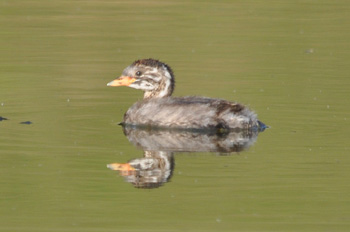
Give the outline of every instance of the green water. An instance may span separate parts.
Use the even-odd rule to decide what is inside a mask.
[[[350,111],[349,79],[350,3],[344,0],[334,1],[217,1],[213,2],[187,1],[0,1],[0,116],[10,119],[0,121],[0,231],[350,231],[350,164],[349,151]],[[142,92],[127,88],[107,88],[105,84],[117,77],[126,66],[136,59],[150,57],[157,58],[168,63],[174,70],[177,78],[175,96],[196,95],[222,98],[247,104],[258,113],[260,120],[272,127],[260,134],[255,145],[247,151],[227,156],[220,156],[210,153],[177,153],[173,178],[161,188],[150,190],[134,188],[116,173],[106,168],[106,164],[113,162],[125,162],[133,158],[142,157],[142,152],[129,143],[117,124],[132,103],[142,98]],[[18,123],[31,120],[31,125]]]

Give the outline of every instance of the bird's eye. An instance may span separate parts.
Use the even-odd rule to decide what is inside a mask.
[[[141,71],[137,71],[136,74],[136,76],[141,76],[142,72]]]

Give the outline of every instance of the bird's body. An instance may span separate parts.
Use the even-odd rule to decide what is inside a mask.
[[[197,129],[206,128],[210,129],[219,128],[242,128],[247,129],[258,125],[257,124],[256,115],[245,107],[239,104],[229,102],[224,100],[201,97],[166,97],[164,98],[147,99],[136,103],[125,113],[124,119],[124,123],[138,125],[155,125],[160,127],[179,128],[190,128]]]
[[[251,129],[262,130],[266,128],[264,124],[257,120],[256,114],[243,105],[225,100],[203,97],[171,97],[174,87],[174,76],[171,68],[167,65],[159,61],[151,59],[145,59],[136,61],[124,70],[122,76],[107,84],[110,86],[127,86],[144,91],[144,99],[136,103],[128,109],[124,116],[124,124],[173,128],[196,129]]]

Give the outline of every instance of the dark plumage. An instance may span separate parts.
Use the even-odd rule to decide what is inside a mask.
[[[174,75],[172,69],[166,64],[154,59],[137,60],[124,70],[121,77],[107,84],[109,86],[127,86],[144,91],[144,100],[135,103],[124,115],[124,124],[139,125],[145,125],[157,127],[205,129],[238,129],[255,129],[262,130],[267,127],[256,119],[256,114],[243,105],[225,100],[202,97],[171,97],[174,87]]]

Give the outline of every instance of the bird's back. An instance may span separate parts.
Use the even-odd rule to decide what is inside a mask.
[[[168,97],[164,98],[146,99],[138,102],[131,106],[124,116],[124,123],[136,125],[144,125],[175,128],[190,128],[197,129],[208,128],[247,129],[256,127],[259,128],[259,123],[254,112],[251,111],[246,107],[240,104],[231,102],[225,100],[201,97]]]

